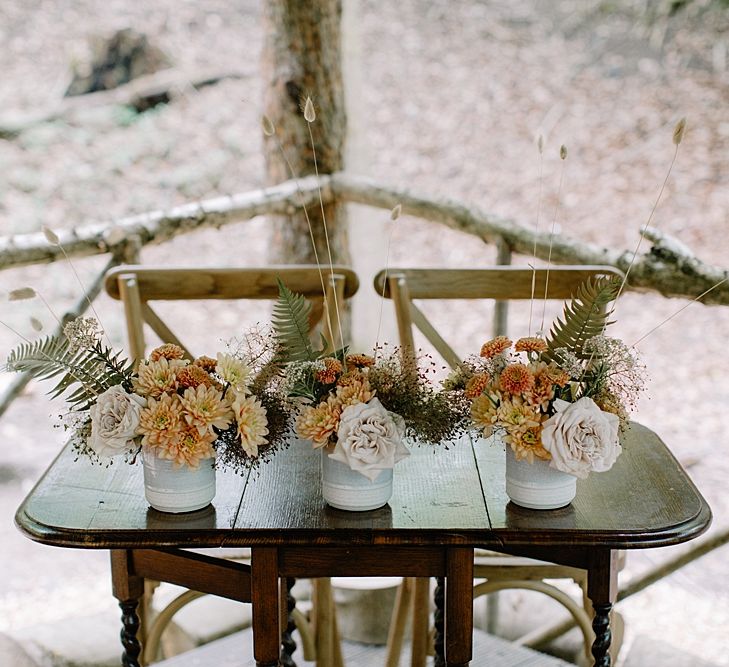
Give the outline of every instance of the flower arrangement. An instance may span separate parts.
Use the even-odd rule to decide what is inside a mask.
[[[314,349],[310,342],[308,318],[311,307],[306,300],[279,283],[280,297],[274,309],[273,324],[281,350],[281,360],[284,366],[283,393],[296,407],[295,433],[302,439],[311,441],[315,448],[324,448],[332,459],[340,462],[374,482],[383,470],[392,468],[409,453],[403,442],[407,436],[423,443],[441,444],[457,436],[462,428],[463,420],[462,400],[456,400],[448,391],[438,391],[429,378],[429,371],[419,370],[417,361],[397,351],[387,354],[377,348],[374,355],[348,354],[346,348],[328,352]]]
[[[591,472],[601,472],[610,469],[620,453],[619,431],[626,426],[628,414],[643,386],[643,370],[633,350],[619,340],[603,334],[611,316],[606,306],[618,296],[623,281],[616,277],[600,277],[591,279],[580,285],[573,300],[565,306],[563,316],[554,323],[548,337],[530,336],[513,342],[505,336],[499,336],[483,344],[479,356],[467,360],[446,380],[446,386],[461,390],[469,402],[472,423],[488,437],[497,431],[513,451],[517,460],[545,460],[553,468],[584,479]]]
[[[65,395],[71,410],[65,415],[64,425],[71,430],[72,442],[77,451],[96,462],[107,461],[112,457],[123,456],[131,463],[142,449],[179,467],[198,468],[200,461],[218,456],[224,463],[236,468],[249,467],[259,461],[259,454],[267,455],[284,442],[289,429],[288,411],[268,385],[272,355],[271,350],[259,350],[257,355],[218,353],[216,359],[204,356],[189,360],[180,346],[168,344],[158,347],[135,367],[102,343],[100,326],[94,318],[78,318],[65,326],[63,336],[53,336],[26,343],[11,352],[6,364],[8,370],[29,372],[39,379],[60,378],[50,393],[55,396]]]

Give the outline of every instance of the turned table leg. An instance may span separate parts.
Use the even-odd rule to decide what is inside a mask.
[[[600,550],[590,555],[588,569],[588,596],[591,600],[594,611],[593,628],[596,636],[591,649],[595,667],[610,667],[611,661],[609,650],[611,642],[610,617],[610,612],[616,599],[617,591],[618,553],[612,550]]]
[[[434,667],[445,667],[444,633],[445,603],[445,577],[436,577],[436,585],[434,593],[434,602],[435,606],[434,617]]]
[[[123,667],[140,667],[139,657],[141,652],[141,645],[138,638],[140,623],[138,612],[138,604],[144,593],[144,579],[134,574],[131,562],[131,552],[126,550],[111,550],[111,557],[113,595],[119,600],[119,605],[122,611],[122,629],[120,635],[123,651],[121,661]]]
[[[296,580],[288,577],[285,581],[285,590],[283,595],[286,613],[281,641],[281,647],[280,662],[283,667],[297,667],[292,657],[297,645],[292,635],[296,628],[296,625],[293,618],[293,612],[296,605],[296,601],[291,592]]]

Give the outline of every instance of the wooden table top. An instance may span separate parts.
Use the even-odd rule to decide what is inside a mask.
[[[68,447],[64,449],[18,510],[15,523],[33,540],[58,546],[92,548],[213,547],[293,545],[464,545],[490,548],[526,546],[597,546],[612,548],[640,548],[680,543],[701,534],[710,524],[711,512],[706,502],[660,439],[650,430],[635,423],[622,437],[623,453],[611,471],[578,481],[577,498],[566,508],[549,511],[526,510],[509,503],[505,493],[503,447],[493,442],[465,440],[450,449],[418,447],[395,468],[393,496],[387,506],[370,512],[352,513],[329,508],[321,498],[319,455],[307,443],[296,441],[271,462],[245,477],[218,470],[216,496],[211,507],[181,515],[164,514],[148,507],[144,496],[141,464],[132,466],[117,461],[107,469],[76,457]]]

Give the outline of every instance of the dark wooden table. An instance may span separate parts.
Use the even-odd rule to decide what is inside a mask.
[[[509,503],[504,491],[504,450],[466,441],[446,451],[418,448],[396,468],[394,494],[388,506],[372,512],[350,513],[328,508],[321,499],[318,456],[306,443],[296,442],[271,463],[245,478],[218,472],[218,493],[211,507],[185,515],[166,515],[149,508],[144,499],[140,467],[116,464],[106,469],[80,461],[66,448],[17,511],[16,523],[27,536],[42,543],[66,547],[111,549],[113,589],[122,609],[123,665],[137,666],[139,654],[137,604],[147,577],[253,603],[254,655],[259,666],[278,664],[282,629],[286,629],[286,581],[298,577],[353,576],[392,576],[437,577],[445,591],[436,620],[441,639],[440,648],[448,665],[467,665],[471,658],[473,548],[479,547],[587,569],[589,594],[595,610],[593,654],[597,665],[609,665],[609,613],[616,596],[616,550],[677,544],[700,535],[711,522],[710,508],[656,434],[636,424],[623,437],[624,451],[612,471],[578,482],[577,499],[566,508],[546,512],[522,509]],[[181,550],[186,548],[250,546],[252,553],[251,567]]]

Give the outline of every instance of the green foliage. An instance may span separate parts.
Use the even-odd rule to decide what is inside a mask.
[[[277,341],[282,349],[282,356],[287,361],[312,361],[320,357],[311,344],[309,318],[311,310],[311,305],[305,297],[290,290],[278,278],[279,296],[273,308],[272,322]]]
[[[590,278],[581,284],[572,300],[565,305],[562,319],[557,319],[553,325],[547,341],[548,349],[543,355],[544,360],[559,362],[555,351],[560,348],[566,348],[582,359],[587,359],[592,355],[584,350],[585,342],[597,335],[602,334],[611,321],[608,319],[612,311],[607,311],[607,305],[617,297],[622,280],[618,276]]]
[[[5,365],[8,371],[28,372],[36,379],[42,380],[60,377],[58,383],[48,392],[55,398],[67,392],[66,399],[74,409],[86,409],[95,402],[95,398],[110,387],[119,384],[130,390],[133,368],[111,350],[97,343],[91,348],[73,349],[65,336],[50,336],[20,346],[11,352]]]

